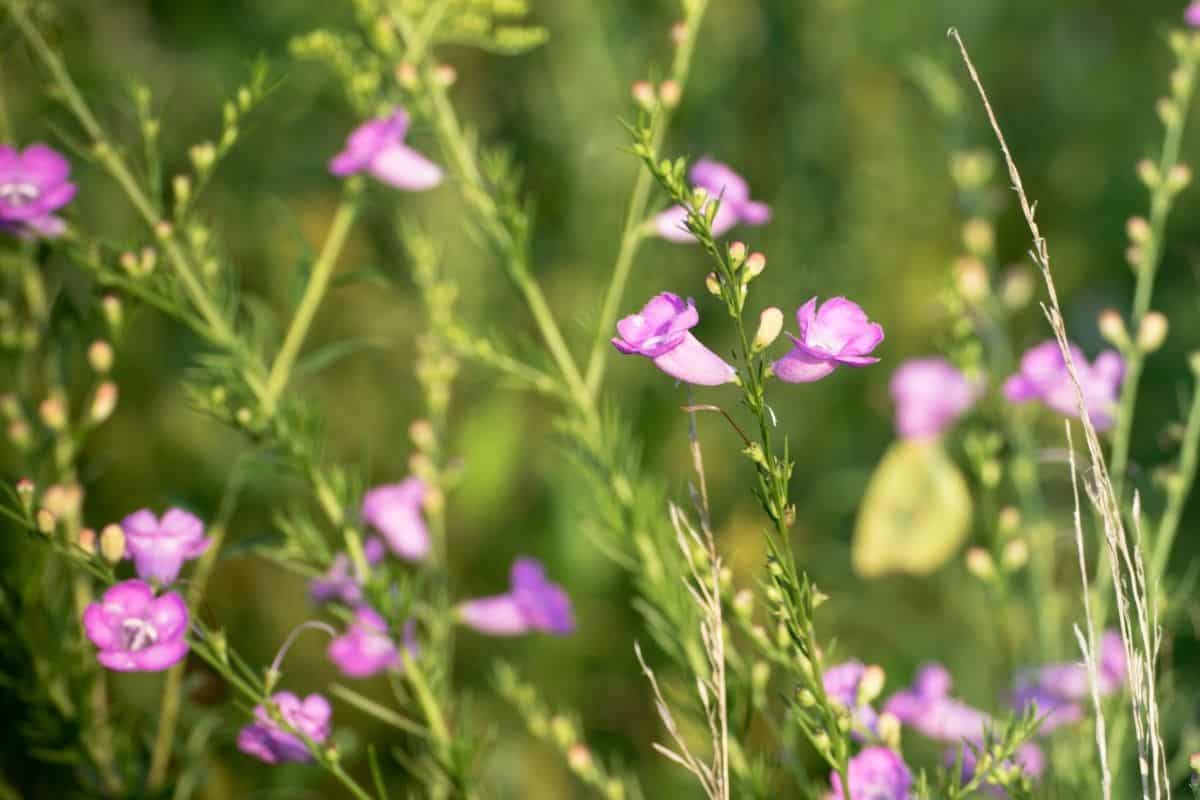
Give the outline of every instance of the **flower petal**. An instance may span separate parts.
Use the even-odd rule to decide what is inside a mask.
[[[836,366],[836,362],[826,358],[815,357],[797,341],[795,346],[788,354],[772,363],[773,373],[782,380],[791,383],[801,383],[814,382],[827,376],[833,372]]]
[[[715,386],[733,382],[736,378],[736,370],[716,354],[702,344],[690,333],[685,333],[681,343],[669,351],[653,359],[656,366],[669,375],[687,383],[704,386]]]
[[[686,222],[688,215],[687,209],[681,205],[675,205],[656,215],[654,219],[654,224],[659,236],[666,240],[678,243],[694,243],[696,239],[686,226]]]
[[[189,649],[186,639],[181,637],[153,645],[142,650],[131,653],[129,655],[137,671],[162,671],[174,665],[185,657]]]
[[[369,163],[368,170],[374,177],[382,182],[401,189],[412,191],[421,191],[433,188],[443,181],[443,172],[441,168],[414,150],[401,143],[393,143],[380,152]]]
[[[464,624],[482,633],[499,636],[513,636],[528,633],[530,624],[522,608],[512,595],[505,594],[470,600],[460,604],[457,610],[458,616]]]
[[[740,203],[749,200],[749,189],[746,181],[725,164],[704,158],[694,164],[689,173],[689,180],[693,185],[704,188],[713,196],[722,196],[727,200]]]

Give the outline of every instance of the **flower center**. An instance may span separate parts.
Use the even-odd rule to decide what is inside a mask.
[[[128,618],[122,622],[121,627],[123,645],[126,650],[132,652],[138,652],[156,643],[158,638],[158,634],[155,628],[147,620],[136,618]]]
[[[33,184],[25,182],[15,182],[0,184],[0,200],[13,207],[24,207],[36,200],[41,195],[38,187]]]

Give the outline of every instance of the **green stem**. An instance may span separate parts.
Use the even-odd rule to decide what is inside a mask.
[[[266,414],[273,413],[279,398],[287,384],[290,374],[316,313],[327,290],[334,269],[356,215],[361,184],[358,180],[351,180],[347,185],[345,197],[337,210],[321,251],[315,263],[304,293],[278,353],[270,369],[261,401]]]
[[[1193,388],[1193,399],[1185,429],[1179,472],[1169,477],[1168,501],[1154,538],[1149,580],[1150,586],[1159,587],[1164,576],[1173,543],[1191,487],[1195,481],[1200,452],[1200,385]]]
[[[412,687],[416,698],[428,723],[430,735],[443,756],[449,753],[453,743],[448,725],[440,707],[419,664],[414,660],[406,648],[401,648],[404,670],[404,676]]]

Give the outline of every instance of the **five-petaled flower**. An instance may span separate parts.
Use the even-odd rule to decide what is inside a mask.
[[[940,435],[973,406],[982,388],[979,382],[973,382],[946,360],[938,357],[912,359],[901,364],[893,374],[888,388],[896,407],[896,426],[898,434],[905,439],[933,438]]]
[[[513,636],[535,631],[564,635],[572,633],[575,627],[570,599],[561,586],[547,580],[542,563],[530,558],[517,558],[513,564],[510,577],[511,587],[509,593],[464,601],[458,606],[457,613],[463,623],[485,634],[501,636]]]
[[[62,155],[43,144],[33,144],[21,152],[10,146],[0,145],[0,230],[6,230],[23,237],[33,236],[52,237],[60,235],[65,230],[65,223],[53,213],[71,201],[76,192],[76,185],[68,181],[71,166]]]
[[[912,796],[911,790],[913,779],[911,772],[901,756],[889,748],[881,746],[866,747],[848,762],[849,793],[850,800],[909,800]],[[830,777],[832,792],[826,795],[827,800],[842,800],[845,796],[840,775],[835,772]]]
[[[309,588],[310,595],[315,602],[339,601],[351,607],[357,606],[363,601],[362,588],[362,577],[356,573],[350,558],[345,552],[339,552],[334,557],[326,573],[310,581]],[[368,565],[373,566],[381,562],[385,555],[385,545],[379,537],[369,537],[363,546],[363,554]]]
[[[773,363],[773,371],[781,380],[794,383],[817,381],[829,375],[840,365],[859,367],[876,363],[880,359],[869,355],[885,337],[881,325],[871,322],[859,306],[843,297],[832,298],[817,307],[817,298],[813,297],[796,312],[800,337],[788,334],[795,346],[788,354]]]
[[[1007,379],[1003,389],[1005,397],[1012,402],[1023,402],[1037,400],[1061,415],[1079,417],[1079,409],[1076,392],[1057,340],[1047,340],[1025,352],[1021,358],[1020,371]],[[1084,403],[1093,424],[1097,430],[1104,431],[1111,427],[1124,373],[1124,361],[1116,350],[1103,350],[1090,365],[1081,349],[1072,344],[1070,348],[1071,355],[1083,392]]]
[[[934,663],[922,666],[911,688],[893,694],[885,704],[884,710],[892,714],[905,724],[932,739],[953,742],[982,742],[985,729],[991,720],[986,713],[950,697],[951,679],[949,673],[942,665]]]
[[[404,143],[410,120],[407,112],[402,108],[396,108],[391,115],[371,120],[357,127],[348,138],[346,147],[331,160],[329,167],[332,174],[341,177],[366,171],[379,181],[404,190],[417,191],[430,189],[440,184],[444,176],[441,168]]]
[[[1090,683],[1087,669],[1083,663],[1061,662],[1024,670],[1018,674],[1012,700],[1013,707],[1022,712],[1035,703],[1041,721],[1040,732],[1045,733],[1063,725],[1078,721],[1084,716],[1081,702],[1090,698]],[[1097,691],[1102,696],[1110,695],[1125,685],[1127,678],[1127,667],[1123,642],[1118,631],[1108,629],[1101,638],[1097,668]]]
[[[427,527],[422,515],[422,507],[426,491],[424,483],[418,477],[409,477],[399,483],[377,487],[367,492],[363,500],[362,511],[363,519],[381,533],[394,553],[410,561],[422,561],[429,553],[431,542]]]
[[[171,508],[159,519],[146,508],[128,516],[120,523],[126,538],[126,557],[133,559],[139,578],[169,583],[176,579],[185,561],[196,558],[206,550],[212,541],[204,535],[204,525],[197,516],[178,508]]]
[[[115,584],[106,591],[101,600],[87,606],[81,619],[86,635],[98,649],[97,659],[107,668],[116,671],[162,671],[179,661],[189,652],[186,638],[189,616],[186,604],[179,594],[171,591],[155,598],[153,587],[141,580],[134,579]]]
[[[719,200],[719,206],[711,226],[712,236],[719,237],[740,223],[757,226],[769,221],[771,214],[770,208],[765,204],[751,200],[747,182],[727,165],[706,159],[701,159],[694,164],[688,176],[694,187],[704,188],[710,198],[706,204]],[[675,205],[657,215],[655,225],[660,236],[671,241],[684,243],[694,242],[695,238],[685,225],[688,214],[686,207]]]
[[[673,293],[664,292],[650,299],[640,313],[631,315],[619,321],[617,325],[618,336],[610,341],[623,354],[637,354],[650,358],[659,369],[681,381],[695,385],[714,386],[734,381],[736,377],[735,369],[697,340],[689,330],[699,323],[699,316],[692,299],[685,301]]]
[[[312,760],[312,756],[304,741],[297,735],[283,728],[272,716],[265,706],[260,704],[254,708],[255,722],[241,729],[237,741],[238,749],[269,764],[288,762],[307,762]],[[320,744],[326,741],[330,732],[331,706],[327,699],[318,693],[311,694],[302,700],[291,692],[282,691],[272,695],[272,700],[277,708],[279,716],[293,729],[301,732],[315,743]]]
[[[330,642],[328,656],[346,676],[357,678],[366,678],[398,665],[401,660],[399,650],[389,635],[387,621],[370,607],[362,606],[356,610],[353,621],[344,634]],[[418,654],[415,638],[415,621],[409,620],[403,628],[404,647],[414,659]]]

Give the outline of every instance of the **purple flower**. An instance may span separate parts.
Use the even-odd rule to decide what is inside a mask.
[[[348,555],[340,551],[335,556],[329,568],[325,574],[310,581],[309,588],[310,595],[315,602],[339,601],[351,607],[359,605],[362,601],[361,576],[354,574],[353,565]],[[370,537],[364,544],[363,550],[367,563],[372,566],[381,562],[385,554],[385,546],[382,540],[377,537]]]
[[[517,558],[511,568],[511,588],[509,593],[464,601],[457,609],[460,619],[467,625],[482,633],[500,636],[513,636],[535,631],[564,635],[572,633],[575,627],[570,599],[562,588],[546,579],[544,569],[540,562],[530,558]]]
[[[864,749],[848,762],[848,775],[851,800],[908,800],[912,797],[911,790],[913,779],[911,772],[901,756],[889,748],[881,746],[873,746]],[[844,794],[840,775],[835,772],[830,777],[832,792],[826,795],[826,800],[842,800]]]
[[[943,358],[932,357],[906,361],[892,374],[889,389],[896,407],[896,429],[901,438],[930,438],[939,436],[972,407],[979,394],[980,386],[971,382],[958,370]]]
[[[1039,715],[1043,717],[1040,732],[1046,733],[1060,726],[1076,722],[1083,717],[1082,701],[1091,696],[1087,668],[1081,663],[1055,663],[1023,671],[1018,676],[1012,700],[1013,708],[1023,712],[1031,703],[1036,703]],[[1120,634],[1114,629],[1105,632],[1101,639],[1097,675],[1097,687],[1101,696],[1112,694],[1125,685],[1127,674],[1124,646]]]
[[[830,298],[817,309],[817,298],[813,297],[796,312],[800,338],[788,334],[795,344],[793,350],[773,364],[774,373],[784,381],[794,383],[813,382],[826,377],[839,365],[859,367],[875,363],[880,359],[868,355],[884,338],[884,332],[879,324],[871,322],[859,306],[843,297]]]
[[[430,189],[440,184],[443,178],[442,169],[403,143],[409,126],[409,114],[398,106],[390,116],[371,120],[361,125],[348,137],[346,148],[331,160],[329,168],[334,175],[341,177],[365,171],[380,181],[400,189],[418,191]]]
[[[150,584],[134,579],[112,585],[104,594],[100,601],[89,604],[83,613],[82,622],[87,636],[99,650],[97,657],[101,664],[114,671],[162,671],[180,661],[189,650],[185,636],[190,622],[186,604],[179,594],[170,591],[156,598]]]
[[[826,669],[822,677],[824,689],[829,698],[851,712],[855,730],[851,733],[857,738],[861,738],[861,730],[876,732],[877,714],[869,702],[864,702],[860,688],[867,668],[861,661],[852,660]]]
[[[902,722],[932,739],[953,742],[968,741],[977,743],[982,741],[985,728],[990,721],[989,715],[949,696],[951,681],[949,674],[941,664],[927,664],[920,669],[912,687],[892,695],[885,704],[884,710],[894,715]]]
[[[420,561],[428,555],[431,545],[428,529],[422,516],[422,509],[426,488],[420,478],[410,477],[399,483],[381,486],[366,493],[363,501],[362,514],[363,519],[381,533],[394,553],[407,560]]]
[[[1057,341],[1047,340],[1025,352],[1021,359],[1020,371],[1007,379],[1003,389],[1005,397],[1012,402],[1039,401],[1054,411],[1067,416],[1079,416],[1075,390]],[[1124,372],[1124,361],[1115,350],[1104,350],[1091,365],[1077,346],[1071,344],[1071,354],[1083,391],[1084,401],[1091,419],[1097,430],[1107,430],[1114,422],[1113,416]]]
[[[68,181],[70,166],[66,159],[56,151],[42,144],[34,144],[19,152],[10,146],[0,145],[0,228],[24,236],[56,237],[65,230],[65,223],[53,213],[71,201],[77,190],[76,185]]]
[[[356,610],[354,620],[343,635],[333,640],[329,645],[328,656],[346,676],[357,678],[367,678],[394,666],[400,662],[400,655],[397,647],[388,634],[388,627],[384,618],[371,608],[363,606]],[[410,656],[416,658],[419,652],[415,638],[415,620],[409,620],[404,624],[403,635],[404,645]]]
[[[714,386],[734,381],[737,377],[734,368],[702,344],[689,332],[700,320],[692,299],[684,302],[679,296],[669,292],[664,292],[650,299],[640,313],[628,316],[617,323],[618,336],[610,340],[621,353],[642,355],[652,359],[657,367],[678,380],[695,385]]]
[[[211,540],[205,537],[203,523],[195,515],[178,508],[170,508],[160,520],[146,508],[126,517],[121,525],[126,537],[126,557],[134,560],[138,576],[144,579],[170,583],[176,579],[185,561],[198,557],[209,547]]]
[[[269,764],[288,762],[307,762],[312,760],[312,756],[303,740],[298,736],[284,729],[268,712],[264,705],[257,705],[254,710],[255,722],[241,729],[237,741],[238,749]],[[331,704],[320,694],[311,694],[302,700],[290,692],[282,691],[273,695],[272,699],[284,721],[291,727],[317,743],[325,742],[330,733]]]
[[[1189,3],[1184,12],[1184,20],[1189,26],[1196,27],[1200,27],[1200,1]]]
[[[719,237],[740,223],[756,226],[764,224],[770,220],[771,210],[767,205],[750,200],[748,185],[744,179],[726,165],[706,159],[701,159],[694,164],[688,176],[693,186],[705,188],[712,203],[719,198],[720,205],[711,225],[712,237]],[[679,204],[660,213],[655,219],[655,225],[661,237],[674,242],[690,243],[695,241],[695,237],[686,229],[687,209]]]

